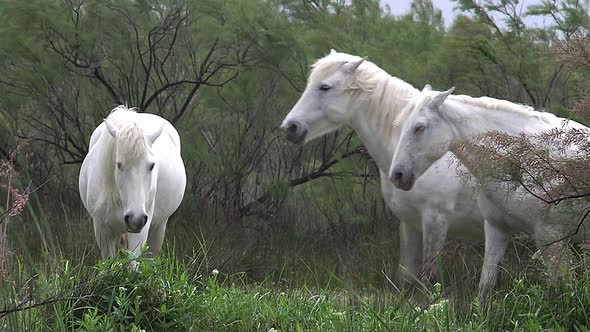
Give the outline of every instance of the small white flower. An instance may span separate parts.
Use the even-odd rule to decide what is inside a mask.
[[[219,274],[219,270],[215,269],[213,269],[211,273],[212,275],[217,276]]]

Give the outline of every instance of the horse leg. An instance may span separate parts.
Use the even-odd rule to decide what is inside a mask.
[[[93,218],[95,237],[98,245],[100,249],[102,258],[104,259],[115,256],[116,252],[117,245],[119,238],[110,232],[110,230],[95,219]]]
[[[419,265],[422,260],[422,237],[421,232],[412,227],[406,222],[400,221],[400,264],[402,280],[407,283],[413,284],[417,277],[419,272]]]
[[[485,240],[485,250],[484,259],[479,286],[479,298],[481,303],[485,303],[490,292],[494,287],[496,283],[498,271],[498,263],[504,256],[508,245],[511,239],[510,233],[503,230],[486,219],[484,222]]]
[[[150,228],[149,235],[147,241],[149,249],[150,255],[154,256],[158,255],[161,249],[163,242],[167,223],[169,219],[167,219],[162,222],[152,224],[152,227]]]
[[[569,242],[566,238],[565,234],[563,234],[549,225],[538,225],[535,229],[535,237],[537,249],[540,250],[543,261],[548,270],[549,283],[555,283],[559,278],[571,278],[572,265],[571,267],[572,260]]]
[[[448,227],[448,223],[446,219],[440,216],[434,215],[430,213],[426,213],[423,218],[422,224],[423,234],[423,261],[421,279],[426,282],[431,284],[441,278],[436,267],[436,260],[441,252],[447,237]]]
[[[137,256],[141,255],[143,248],[146,243],[148,235],[149,227],[151,225],[147,224],[139,233],[127,233],[128,245],[127,249],[134,252]]]

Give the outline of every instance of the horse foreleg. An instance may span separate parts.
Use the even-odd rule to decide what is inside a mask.
[[[535,237],[537,248],[541,252],[541,256],[548,271],[549,282],[554,282],[561,278],[572,278],[572,260],[569,242],[566,238],[566,234],[563,234],[550,225],[539,225],[535,230]]]
[[[423,236],[423,258],[421,279],[426,282],[431,283],[441,279],[436,267],[436,259],[440,254],[441,252],[447,237],[448,227],[448,223],[446,219],[439,216],[429,214],[425,214],[422,222]]]
[[[407,283],[413,283],[417,278],[419,271],[419,266],[422,260],[422,236],[421,232],[412,227],[406,222],[401,221],[400,224],[400,269],[402,280]]]
[[[158,255],[161,249],[163,242],[167,225],[168,219],[167,219],[162,222],[152,224],[147,241],[149,249],[150,255],[154,256]]]
[[[509,233],[492,224],[487,219],[484,221],[485,241],[485,251],[479,286],[479,298],[481,303],[485,304],[490,291],[493,289],[496,283],[498,271],[498,263],[504,256],[506,250],[511,238]]]
[[[102,258],[104,259],[115,256],[117,245],[118,239],[115,235],[110,232],[108,228],[101,224],[97,220],[93,220],[95,236],[98,245],[100,249]]]
[[[127,233],[128,245],[127,249],[134,252],[138,257],[142,254],[142,251],[147,241],[148,233],[149,229],[149,225],[147,225],[138,233]]]

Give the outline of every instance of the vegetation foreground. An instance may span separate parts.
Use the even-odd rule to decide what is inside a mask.
[[[28,273],[22,264],[2,289],[5,309],[1,313],[1,330],[155,331],[173,330],[186,331],[217,330],[244,331],[337,331],[349,330],[444,331],[516,330],[539,331],[546,329],[587,331],[590,319],[587,315],[590,304],[590,278],[583,254],[581,254],[574,280],[558,285],[545,284],[538,276],[532,279],[524,274],[511,279],[510,284],[492,297],[491,304],[485,312],[477,302],[464,303],[440,293],[442,287],[435,286],[433,292],[427,295],[430,305],[425,309],[412,305],[408,297],[395,295],[384,291],[380,293],[362,292],[362,296],[354,291],[342,289],[313,289],[306,287],[283,289],[272,277],[261,283],[249,283],[242,274],[227,275],[214,269],[208,272],[202,261],[183,262],[169,251],[160,258],[142,259],[138,271],[126,268],[132,258],[125,258],[99,263],[95,266],[73,265],[65,260],[54,271],[39,271]]]

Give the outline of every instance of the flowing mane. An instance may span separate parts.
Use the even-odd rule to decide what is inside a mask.
[[[375,119],[378,130],[378,134],[388,141],[392,136],[392,132],[400,122],[401,111],[412,98],[419,91],[411,85],[398,78],[392,76],[372,62],[365,60],[355,71],[353,76],[348,85],[348,89],[352,90],[350,97],[352,102],[354,98],[366,98],[369,102],[369,106],[366,111],[376,114]],[[361,57],[333,51],[330,54],[318,60],[312,65],[312,69],[308,81],[308,85],[317,83],[328,77],[335,72],[346,63],[361,60]]]

